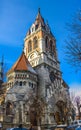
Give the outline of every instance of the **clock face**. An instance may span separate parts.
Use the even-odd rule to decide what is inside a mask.
[[[38,55],[39,54],[35,51],[31,53],[28,57],[29,60],[36,58]]]
[[[51,72],[50,73],[49,75],[51,82],[54,82],[55,78],[54,72],[53,71]]]

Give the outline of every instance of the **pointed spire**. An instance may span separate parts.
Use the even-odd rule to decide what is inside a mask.
[[[40,8],[38,8],[38,13],[36,19],[39,19],[39,17],[42,17],[40,12]]]
[[[36,23],[43,26],[45,25],[44,20],[40,12],[40,8],[38,8],[38,12],[35,23]]]

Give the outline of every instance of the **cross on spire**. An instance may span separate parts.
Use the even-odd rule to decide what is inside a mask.
[[[40,15],[40,8],[38,8],[38,12]]]

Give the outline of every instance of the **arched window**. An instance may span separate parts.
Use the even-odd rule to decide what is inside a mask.
[[[20,81],[20,86],[22,86],[22,81]]]
[[[34,37],[33,42],[33,49],[35,49],[39,46],[38,45],[37,37]]]
[[[45,47],[48,48],[48,37],[46,37],[45,42]]]
[[[31,39],[28,43],[28,52],[31,52],[32,50],[32,44]]]
[[[18,85],[18,81],[17,82],[16,80],[15,85]]]
[[[24,80],[23,85],[26,85],[26,81],[25,82]]]
[[[51,39],[50,44],[50,50],[52,53],[53,49],[53,43]]]

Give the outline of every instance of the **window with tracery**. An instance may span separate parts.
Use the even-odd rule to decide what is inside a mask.
[[[31,52],[32,50],[32,44],[31,39],[28,43],[28,52]]]
[[[33,42],[33,49],[35,49],[39,46],[38,45],[37,37],[34,37]]]

